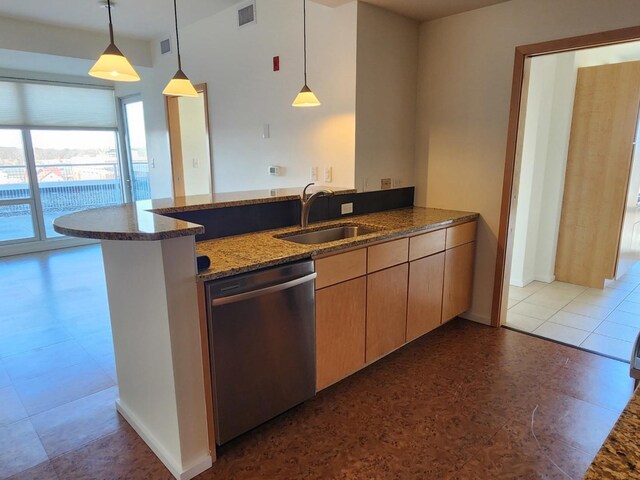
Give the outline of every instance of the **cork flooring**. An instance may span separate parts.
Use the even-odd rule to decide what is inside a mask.
[[[462,320],[455,320],[244,436],[219,449],[217,463],[199,479],[554,479],[581,478],[631,395],[633,386],[624,363],[505,329],[493,329]],[[107,353],[100,348],[109,329],[104,327],[105,294],[98,246],[0,260],[0,426],[0,479],[171,479],[170,474],[137,435],[115,411],[113,400],[117,394]],[[18,364],[29,365],[22,374],[35,376],[20,380]],[[38,358],[36,352],[57,345],[58,349]],[[102,340],[91,344],[86,338],[101,332]],[[13,355],[24,355],[23,362],[10,363]],[[73,355],[65,355],[65,345]]]

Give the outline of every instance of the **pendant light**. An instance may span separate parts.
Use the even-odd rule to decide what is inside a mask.
[[[293,107],[312,107],[321,105],[318,99],[311,89],[307,86],[307,64],[306,19],[306,0],[303,0],[303,20],[304,28],[303,26],[304,49],[304,85],[299,94],[297,95],[292,104]]]
[[[178,71],[163,90],[163,94],[169,96],[175,96],[198,97],[198,93],[186,75],[182,72],[178,29],[177,8],[176,0],[174,0],[174,14],[176,34],[176,44],[178,63]]]
[[[114,81],[131,82],[139,81],[140,77],[128,60],[115,45],[114,40],[113,28],[111,14],[111,5],[110,0],[107,0],[106,7],[108,11],[109,23],[110,44],[94,65],[87,73],[91,76]]]

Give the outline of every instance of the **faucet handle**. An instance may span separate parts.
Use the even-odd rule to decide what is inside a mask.
[[[302,199],[304,202],[308,198],[306,192],[309,187],[315,185],[315,183],[313,182],[311,182],[304,187],[302,195]]]

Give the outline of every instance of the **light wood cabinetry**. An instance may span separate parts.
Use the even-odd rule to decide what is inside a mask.
[[[316,285],[316,289],[318,289],[339,283],[356,277],[365,275],[367,271],[367,248],[360,249],[319,259],[315,261],[315,266],[317,274]]]
[[[316,385],[318,391],[342,379],[363,367],[365,363],[365,323],[366,301],[366,278],[365,276],[319,290],[316,294],[316,335],[317,369]]]
[[[366,311],[367,317],[366,340],[366,362],[369,363],[405,344],[406,333],[407,292],[408,278],[408,263],[403,264],[367,275],[367,307]]]
[[[437,231],[419,235],[410,238],[409,259],[411,261],[437,253],[445,250],[446,234],[447,232],[445,228]]]
[[[409,277],[407,311],[406,341],[408,342],[438,327],[441,323],[445,258],[445,252],[412,261],[409,266]]]
[[[409,238],[403,238],[395,240],[377,245],[368,248],[367,272],[370,273],[404,263],[408,261],[409,242]]]
[[[469,309],[471,301],[475,244],[476,221],[444,229],[316,259],[316,311],[317,391],[327,387],[416,338],[434,329],[442,323]]]
[[[471,242],[445,251],[445,257],[442,316],[443,323],[468,310],[471,306],[474,262],[475,246],[475,242]]]

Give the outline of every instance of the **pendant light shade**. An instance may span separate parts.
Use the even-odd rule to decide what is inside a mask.
[[[107,0],[107,6],[109,21],[110,44],[104,52],[93,66],[88,73],[91,76],[107,80],[127,82],[135,82],[141,79],[129,61],[116,46],[114,42],[113,26],[111,16],[111,7],[110,0]]]
[[[292,106],[297,107],[310,107],[317,106],[321,105],[315,94],[311,90],[306,84],[305,84],[294,100]]]
[[[186,76],[182,71],[183,70],[179,70],[170,81],[167,85],[163,91],[163,95],[173,96],[177,96],[198,97],[199,95],[195,88]]]
[[[293,107],[313,107],[321,105],[321,103],[311,89],[307,86],[307,58],[306,35],[306,0],[303,0],[303,30],[304,52],[304,85],[303,87],[294,100],[292,104]]]
[[[169,96],[175,96],[198,97],[199,95],[189,79],[182,70],[181,62],[177,13],[177,5],[176,0],[174,0],[174,15],[176,35],[176,45],[178,61],[178,71],[163,90],[163,94]]]

